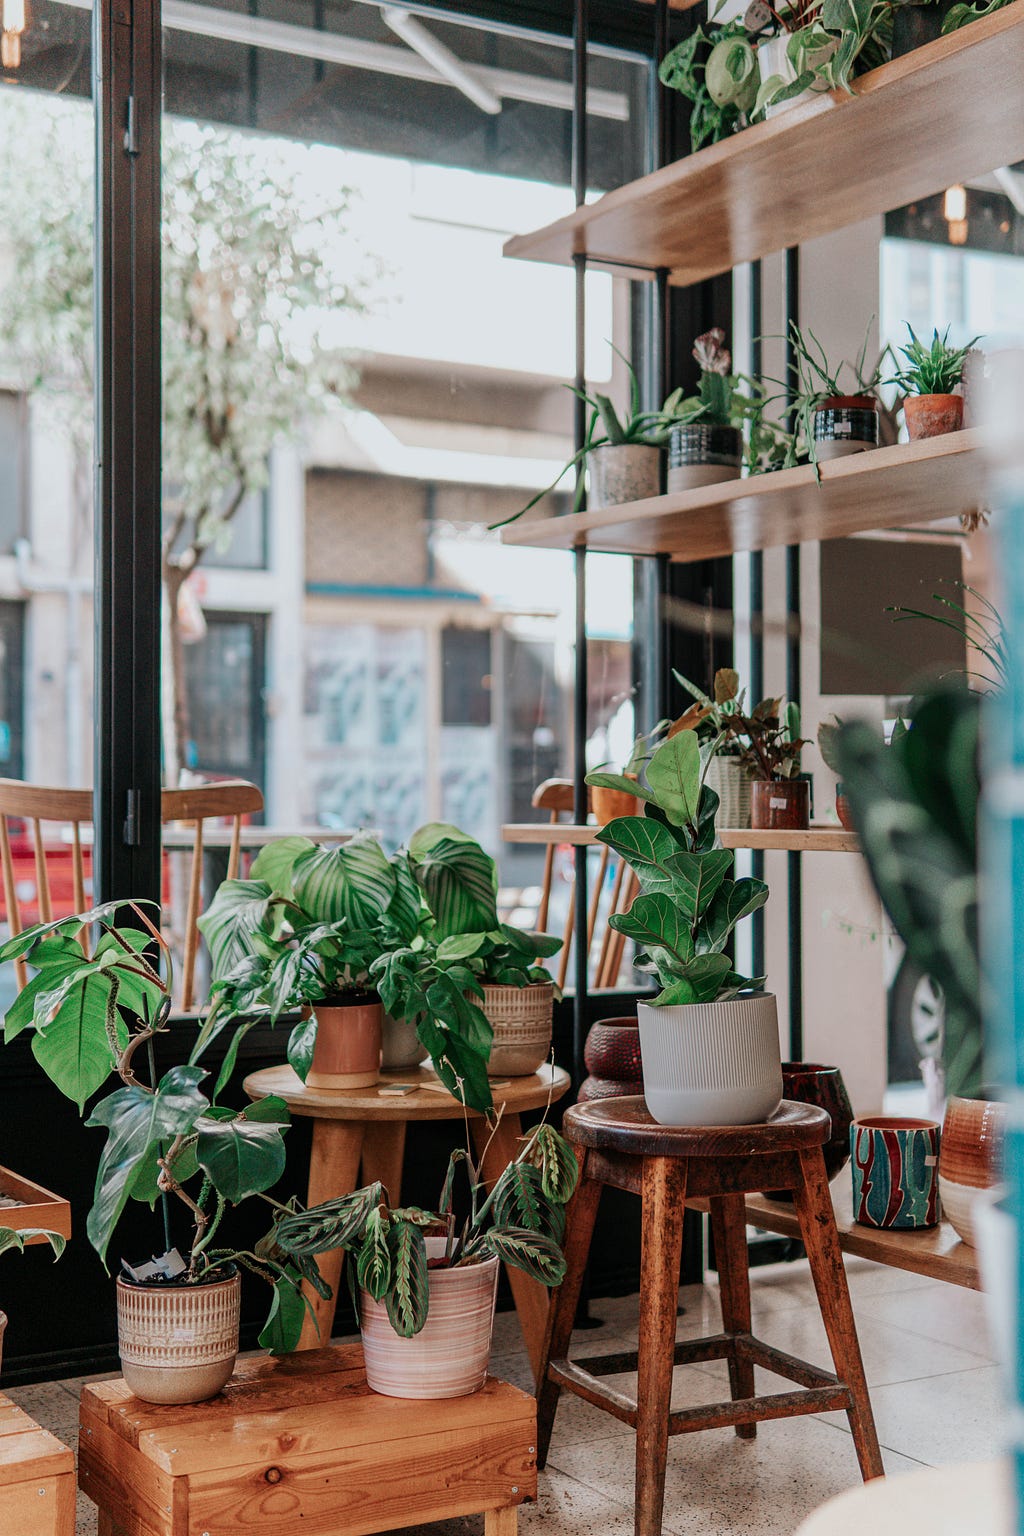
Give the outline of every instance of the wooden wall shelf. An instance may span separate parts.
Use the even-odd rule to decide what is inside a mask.
[[[20,1206],[0,1207],[0,1226],[12,1230],[35,1228],[57,1232],[66,1238],[71,1237],[71,1215],[70,1204],[67,1200],[5,1167],[0,1165],[0,1192],[24,1202]],[[47,1242],[44,1237],[29,1239],[29,1245]]]
[[[900,206],[1024,158],[1024,111],[1014,109],[1024,72],[1024,0],[1017,0],[1002,10],[866,74],[856,82],[856,94],[830,93],[622,187],[537,232],[512,238],[505,246],[506,255],[563,264],[584,253],[594,264],[631,269],[634,276],[666,268],[676,284],[692,284],[746,262]]]
[[[527,517],[501,530],[504,543],[563,549],[582,547],[598,551],[643,555],[668,554],[678,561],[693,561],[902,525],[930,522],[974,510],[983,499],[979,459],[980,433],[970,429],[941,437],[862,452],[821,465],[821,483],[816,482],[813,467],[806,466],[612,507],[546,518]]]

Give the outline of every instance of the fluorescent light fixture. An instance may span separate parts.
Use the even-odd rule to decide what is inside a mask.
[[[501,114],[502,106],[500,96],[481,83],[467,66],[414,16],[393,6],[386,6],[381,8],[381,15],[388,28],[437,71],[439,75],[463,94],[484,113],[491,115]]]
[[[415,52],[329,32],[193,3],[189,0],[164,0],[161,19],[165,28],[368,71],[436,84],[440,83],[436,68]],[[484,65],[473,67],[474,82],[491,90],[499,99],[516,100],[571,112],[574,92],[571,83]],[[625,93],[591,88],[587,97],[588,115],[621,122],[630,121],[630,103]],[[64,4],[92,12],[93,0],[58,0]]]

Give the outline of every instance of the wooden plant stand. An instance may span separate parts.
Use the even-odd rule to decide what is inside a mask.
[[[75,1488],[73,1451],[40,1426],[8,1398],[0,1392],[0,1531],[6,1536],[73,1536],[75,1525]]]
[[[120,1380],[86,1385],[81,1396],[79,1486],[99,1507],[99,1536],[229,1536],[258,1530],[262,1536],[359,1536],[467,1514],[485,1513],[485,1536],[516,1536],[518,1503],[536,1496],[536,1415],[533,1397],[490,1377],[479,1393],[443,1401],[416,1401],[379,1396],[366,1385],[361,1346],[352,1345],[275,1357],[241,1359],[224,1393],[203,1404],[164,1408],[140,1401]]]

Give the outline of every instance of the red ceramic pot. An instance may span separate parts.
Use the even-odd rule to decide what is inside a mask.
[[[949,394],[909,395],[904,402],[904,414],[910,440],[915,441],[959,431],[963,427],[964,405],[963,396]]]
[[[790,779],[777,781],[755,780],[751,786],[751,825],[754,830],[801,830],[809,827],[810,787],[806,779]]]
[[[585,1046],[584,1059],[589,1074],[580,1087],[578,1098],[580,1102],[611,1097],[641,1095],[643,1090],[638,1023],[636,1017],[622,1017],[597,1021],[590,1029]]]
[[[850,1129],[853,1119],[852,1106],[839,1068],[812,1062],[783,1062],[783,1098],[827,1109],[832,1121],[831,1135],[822,1148],[827,1176],[832,1181],[846,1166],[851,1156]],[[792,1191],[767,1192],[769,1198],[792,1201]]]

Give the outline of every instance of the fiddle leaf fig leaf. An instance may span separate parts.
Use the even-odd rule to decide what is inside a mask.
[[[651,817],[628,816],[612,820],[597,833],[596,841],[606,845],[626,860],[637,875],[643,892],[670,892],[675,882],[675,877],[668,866],[670,860],[681,851],[680,844],[669,828]]]
[[[627,913],[614,915],[608,920],[611,927],[644,946],[663,948],[679,963],[684,965],[694,956],[694,942],[687,918],[666,894],[637,896]]]
[[[647,781],[657,800],[658,804],[670,822],[677,826],[688,827],[697,824],[701,784],[700,750],[695,731],[682,731],[662,743],[654,753],[647,767]]]

